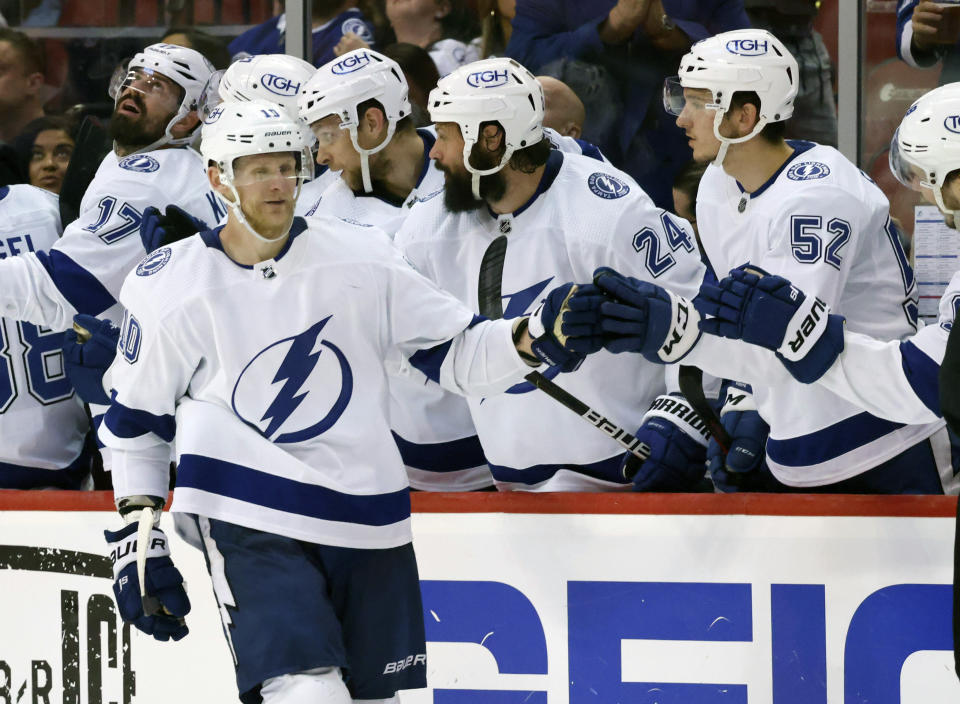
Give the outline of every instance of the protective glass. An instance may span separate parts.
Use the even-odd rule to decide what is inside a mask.
[[[342,124],[337,126],[321,125],[317,122],[310,127],[311,134],[316,138],[318,147],[329,147],[342,135],[345,128]]]
[[[681,83],[678,76],[665,78],[663,92],[663,106],[667,113],[677,116],[680,115],[686,103]]]
[[[115,89],[111,79],[110,95],[115,100],[128,89],[136,91],[146,95],[154,95],[160,97],[166,97],[177,103],[183,98],[183,89],[168,78],[148,68],[136,67],[127,72]]]
[[[305,155],[297,152],[270,152],[239,157],[233,161],[233,176],[232,181],[235,187],[241,187],[259,184],[269,184],[278,183],[282,185],[287,184],[291,189],[295,188],[298,181],[309,179],[311,175],[305,167]],[[293,159],[287,157],[292,154]]]
[[[889,164],[890,170],[899,182],[912,190],[920,192],[930,188],[926,175],[921,168],[911,163],[899,146],[899,129],[894,133],[889,150]]]

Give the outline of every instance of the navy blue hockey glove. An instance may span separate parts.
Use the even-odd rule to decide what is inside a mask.
[[[706,426],[681,395],[665,395],[657,397],[644,417],[635,436],[651,448],[650,458],[643,462],[630,453],[626,454],[621,467],[624,478],[633,480],[633,491],[661,491],[682,492],[694,490],[706,474],[706,452],[709,436]]]
[[[702,316],[711,316],[700,321],[701,330],[709,334],[742,340],[774,351],[791,375],[802,383],[812,383],[823,375],[843,350],[843,316],[829,314],[829,306],[819,298],[807,296],[783,277],[772,275],[747,263],[733,270],[716,286],[709,284],[702,285],[695,304]]]
[[[600,307],[601,319],[600,327],[604,336],[604,348],[613,353],[638,352],[651,362],[662,364],[677,362],[689,352],[699,339],[700,333],[698,326],[699,316],[691,302],[654,284],[622,275],[610,268],[600,267],[594,273],[594,284],[611,299]]]
[[[86,314],[74,315],[74,328],[65,331],[62,349],[66,375],[83,402],[104,405],[111,403],[103,385],[103,377],[115,358],[120,329],[112,325],[111,320],[102,320]]]
[[[165,214],[161,214],[157,208],[150,206],[145,209],[141,220],[140,231],[141,239],[147,255],[163,246],[208,229],[207,225],[201,219],[196,218],[177,206],[171,204],[167,206]]]
[[[137,570],[137,536],[138,524],[134,522],[117,531],[104,531],[113,565],[114,583],[113,588],[118,608],[122,619],[158,640],[179,640],[188,634],[188,629],[183,618],[191,609],[181,573],[173,564],[170,556],[168,539],[162,530],[155,527],[151,530],[146,561],[145,575],[146,593],[159,601],[159,610],[153,613],[144,613]]]
[[[769,473],[762,470],[769,427],[756,410],[750,386],[739,382],[728,382],[721,396],[725,399],[720,413],[723,426],[731,438],[729,452],[725,454],[717,442],[711,439],[707,452],[708,467],[714,484],[721,492],[768,490]]]
[[[570,315],[582,313],[592,303],[598,305],[602,297],[592,285],[580,286],[568,282],[550,291],[541,307],[530,317],[528,330],[533,339],[532,350],[538,359],[551,366],[559,367],[562,372],[571,372],[579,368],[587,355],[600,349],[599,345],[592,344],[589,339],[569,338],[566,327]],[[575,300],[573,294],[582,293]]]

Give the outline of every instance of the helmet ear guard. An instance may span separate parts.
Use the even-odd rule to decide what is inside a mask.
[[[509,161],[514,152],[537,143],[543,139],[544,96],[542,87],[530,71],[514,60],[506,58],[492,58],[464,65],[440,80],[429,96],[428,102],[431,119],[435,122],[450,122],[458,125],[464,140],[463,158],[465,167],[472,175],[474,198],[480,199],[479,178],[500,171]],[[505,150],[498,166],[486,169],[478,169],[471,164],[470,157],[473,147],[480,138],[482,123],[498,122],[504,133]]]

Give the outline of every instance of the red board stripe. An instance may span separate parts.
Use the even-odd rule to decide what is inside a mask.
[[[731,515],[817,516],[954,517],[958,498],[939,496],[811,495],[807,494],[636,494],[612,493],[481,493],[413,493],[412,498],[414,512],[422,513],[634,514],[673,515]],[[0,511],[113,511],[113,501],[111,492],[0,490]]]

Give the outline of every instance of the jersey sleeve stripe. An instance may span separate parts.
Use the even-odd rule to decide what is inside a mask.
[[[440,371],[443,363],[452,345],[452,339],[430,348],[419,350],[409,357],[410,364],[420,371],[432,381],[439,383]]]
[[[416,443],[406,440],[394,432],[393,436],[405,465],[425,471],[436,472],[450,472],[473,468],[484,465],[486,460],[477,435],[448,442],[428,443]]]
[[[119,438],[130,439],[153,433],[166,442],[172,442],[175,435],[176,425],[175,418],[172,414],[157,415],[141,410],[129,408],[118,402],[114,399],[104,418],[104,423],[112,434]]]
[[[53,248],[49,253],[37,252],[37,257],[60,292],[79,313],[98,315],[115,304],[116,300],[106,289],[95,276],[72,260],[69,256]]]
[[[772,438],[768,439],[766,448],[768,457],[779,465],[800,467],[814,465],[829,461],[878,439],[904,426],[904,424],[881,419],[864,412],[850,417],[819,430],[804,435],[781,440]]]
[[[938,416],[942,416],[939,397],[939,365],[910,341],[900,344],[902,369],[908,382],[915,393],[925,406]]]
[[[388,526],[407,519],[411,514],[409,489],[380,494],[358,495],[340,492],[326,487],[293,480],[227,461],[195,454],[185,454],[180,457],[177,473],[177,488],[190,488],[276,510],[323,520],[374,526]]]

